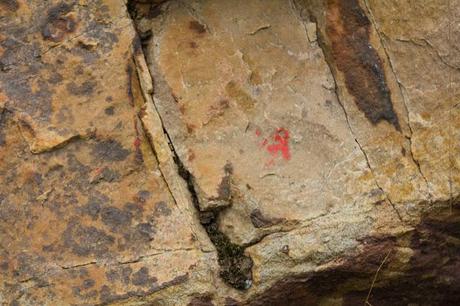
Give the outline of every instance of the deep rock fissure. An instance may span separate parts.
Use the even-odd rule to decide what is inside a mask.
[[[245,248],[250,245],[239,245],[231,242],[229,237],[219,230],[218,215],[227,207],[216,208],[204,211],[200,210],[199,199],[195,189],[192,175],[186,168],[175,150],[173,142],[167,130],[163,127],[163,132],[167,139],[173,160],[177,167],[177,174],[185,181],[194,206],[198,213],[200,223],[205,230],[209,238],[215,247],[218,255],[218,263],[220,267],[219,275],[227,284],[238,290],[245,290],[250,288],[252,283],[252,270],[253,262],[251,258],[244,254]],[[136,26],[136,0],[131,0],[126,4],[134,25]],[[151,33],[146,37],[136,29],[137,34],[141,41],[142,51],[144,51],[145,41],[151,37]],[[160,4],[152,4],[152,9]]]
[[[225,207],[204,211],[200,210],[199,205],[199,200],[194,186],[192,174],[187,170],[178,156],[175,150],[171,140],[166,130],[164,129],[165,134],[169,140],[171,150],[173,153],[173,159],[177,166],[179,176],[183,178],[187,184],[188,190],[191,196],[194,207],[198,212],[200,224],[203,226],[207,234],[217,251],[220,270],[219,274],[226,283],[237,289],[242,290],[249,289],[252,283],[252,267],[253,263],[251,258],[244,254],[245,247],[231,242],[229,237],[219,230],[218,217]]]

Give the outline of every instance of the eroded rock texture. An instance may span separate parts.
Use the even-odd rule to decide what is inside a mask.
[[[294,305],[457,305],[460,301],[460,158],[459,80],[460,58],[456,45],[459,38],[460,3],[456,1],[298,0],[243,0],[141,1],[101,0],[46,1],[0,0],[0,301],[8,305]]]
[[[1,98],[0,199],[0,257],[1,266],[0,301],[20,305],[54,305],[97,304],[144,297],[156,292],[171,292],[189,284],[200,291],[200,281],[206,287],[211,285],[213,253],[190,207],[175,200],[163,176],[140,121],[146,116],[134,58],[136,35],[123,1],[33,2],[18,1],[17,5],[2,11],[1,54],[2,71],[0,75]],[[2,7],[11,2],[2,1]]]

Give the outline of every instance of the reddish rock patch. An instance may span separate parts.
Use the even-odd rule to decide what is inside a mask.
[[[354,98],[356,104],[360,111],[364,113],[367,119],[374,125],[384,120],[390,123],[398,130],[400,130],[400,126],[398,118],[393,108],[390,91],[387,85],[382,62],[378,54],[370,42],[371,23],[359,4],[358,0],[341,1],[339,0],[330,0],[327,5],[326,28],[326,34],[330,42],[331,56],[335,66],[344,74],[345,84],[349,92]]]

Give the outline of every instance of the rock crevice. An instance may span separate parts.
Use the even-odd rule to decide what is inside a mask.
[[[175,150],[173,142],[162,122],[161,115],[156,111],[155,104],[155,98],[150,96],[151,93],[144,91],[144,95],[149,95],[152,99],[144,103],[151,103],[159,119],[159,123],[162,124],[161,128],[168,143],[168,147],[170,151],[170,155],[175,164],[177,170],[176,177],[168,178],[163,174],[162,175],[167,183],[172,180],[183,179],[187,187],[189,196],[192,202],[194,207],[197,211],[197,215],[210,240],[215,246],[218,256],[218,261],[221,268],[219,274],[226,283],[235,288],[241,290],[248,289],[251,285],[251,274],[252,260],[244,252],[245,247],[232,243],[228,237],[219,230],[218,221],[218,216],[221,210],[226,208],[217,208],[204,211],[200,209],[199,199],[195,190],[195,184],[193,181],[193,177],[183,164]],[[144,61],[143,52],[139,51],[137,58],[137,62]],[[150,142],[155,156],[157,156],[155,143],[152,139]],[[146,69],[147,65],[138,64],[138,69]],[[153,135],[152,131],[146,130],[146,135]],[[144,128],[148,130],[148,124],[143,124]],[[150,76],[148,78],[146,82],[149,82]],[[139,73],[138,77],[143,77]],[[171,194],[174,194],[170,188]],[[136,14],[132,11],[131,14]]]

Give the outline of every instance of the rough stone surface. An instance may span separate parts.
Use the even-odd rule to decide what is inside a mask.
[[[459,111],[460,59],[455,43],[460,39],[460,5],[458,1],[296,0],[260,0],[124,1],[120,0],[76,1],[0,1],[0,238],[0,302],[9,305],[355,305],[454,305],[460,302],[460,210],[460,115]]]
[[[130,299],[148,298],[155,292],[180,290],[203,292],[212,284],[214,253],[201,227],[188,207],[182,203],[176,203],[161,173],[155,156],[143,130],[139,113],[144,103],[133,58],[135,32],[123,1],[35,1],[30,3],[20,1],[9,10],[1,10],[0,58],[2,69],[0,76],[0,139],[0,261],[1,265],[0,302],[13,305],[92,305]]]

